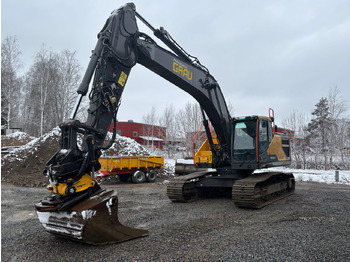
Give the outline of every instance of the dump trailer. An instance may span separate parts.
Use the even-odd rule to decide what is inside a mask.
[[[116,156],[114,157],[100,157],[99,160],[101,167],[99,174],[95,177],[98,179],[108,178],[109,176],[113,176],[117,175],[121,181],[125,182],[131,179],[132,182],[137,183],[150,182],[154,182],[160,169],[164,167],[164,156]]]

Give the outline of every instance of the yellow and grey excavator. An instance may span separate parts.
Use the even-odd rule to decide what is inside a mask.
[[[212,155],[212,170],[197,172],[174,179],[167,187],[168,198],[174,201],[186,201],[210,195],[214,191],[225,191],[231,194],[235,204],[240,207],[259,208],[293,192],[295,187],[294,175],[276,172],[252,173],[257,169],[275,166],[290,165],[289,139],[275,134],[272,124],[273,119],[269,117],[250,116],[241,118],[231,118],[225,100],[218,83],[206,67],[201,64],[198,59],[188,54],[170,35],[164,28],[155,29],[141,16],[136,12],[134,3],[129,3],[113,11],[98,35],[98,40],[81,83],[77,91],[78,96],[69,120],[60,124],[61,132],[60,149],[47,163],[44,172],[48,179],[50,194],[35,205],[39,220],[48,232],[63,237],[91,244],[104,244],[120,242],[147,235],[149,231],[123,226],[118,219],[118,198],[115,191],[101,189],[94,177],[94,173],[100,169],[99,159],[102,150],[109,148],[113,144],[116,133],[116,117],[123,91],[132,68],[138,63],[174,84],[195,98],[201,106],[203,121]],[[90,83],[93,78],[92,87],[89,95],[90,103],[85,124],[79,121],[75,117],[82,99],[88,92]],[[168,50],[159,46],[154,39],[138,30],[137,18],[153,31],[154,35],[170,49]],[[215,129],[217,143],[214,143],[208,125],[208,118]],[[113,136],[109,142],[105,140],[109,127],[114,122]],[[78,135],[83,136],[82,143],[78,145]]]

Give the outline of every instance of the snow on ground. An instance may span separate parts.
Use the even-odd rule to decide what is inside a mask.
[[[166,174],[174,176],[175,172],[175,166],[176,160],[172,159],[169,159],[165,158],[164,163],[164,170],[168,173]]]
[[[335,182],[335,170],[324,170],[302,169],[295,169],[283,167],[278,167],[274,168],[269,168],[268,170],[271,171],[283,172],[287,173],[293,173],[294,176],[296,181],[303,182],[301,181],[308,182],[315,182],[331,184],[346,184],[350,185],[350,171],[338,170],[339,172],[339,182]],[[257,172],[262,172],[266,171],[268,169],[261,169],[263,170],[254,171]]]

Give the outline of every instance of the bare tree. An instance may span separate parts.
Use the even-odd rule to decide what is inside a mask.
[[[162,126],[166,128],[166,136],[162,138],[165,140],[165,144],[169,145],[169,144],[177,138],[178,134],[178,127],[176,121],[176,113],[173,105],[171,104],[166,107],[164,111],[159,120],[160,127],[161,126]],[[169,157],[171,157],[172,151],[168,145],[168,153]]]
[[[27,75],[27,79],[29,95],[29,99],[28,104],[32,104],[37,108],[32,108],[31,118],[37,116],[37,121],[34,121],[38,129],[37,128],[38,135],[42,135],[54,126],[58,124],[55,118],[55,108],[58,105],[53,102],[57,93],[57,89],[59,82],[59,76],[58,67],[59,63],[57,54],[56,54],[43,48],[36,54],[34,63]]]
[[[147,137],[148,135],[147,142],[147,146],[152,148],[153,151],[154,147],[154,142],[153,138],[155,137],[155,131],[156,133],[155,126],[157,124],[156,109],[155,107],[152,107],[150,112],[147,115],[143,116],[143,121],[146,125],[143,126],[143,135],[144,133]]]
[[[76,93],[80,78],[80,72],[81,68],[75,57],[75,52],[71,52],[66,49],[59,54],[48,50],[43,47],[35,56],[35,60],[33,64],[26,75],[25,88],[26,99],[25,106],[25,112],[23,115],[25,122],[25,131],[32,135],[38,136],[43,134],[67,119],[74,104]]]
[[[337,120],[337,124],[338,132],[336,141],[337,149],[340,154],[340,164],[339,168],[341,167],[345,169],[349,169],[350,167],[350,155],[348,151],[349,149],[350,151],[350,119],[348,118],[342,118]]]
[[[294,111],[288,118],[284,120],[282,124],[284,128],[291,130],[293,135],[290,139],[291,145],[292,160],[293,165],[297,168],[307,168],[307,158],[308,142],[307,138],[308,134],[307,128],[307,124],[309,121],[308,117],[304,114],[297,111]]]
[[[57,90],[55,98],[56,98],[56,121],[59,123],[64,121],[68,119],[76,98],[76,91],[78,87],[81,77],[81,67],[78,62],[75,56],[76,52],[70,52],[69,50],[65,50],[60,53],[59,58],[58,71],[60,80],[59,81]]]
[[[18,76],[18,71],[22,65],[20,61],[20,56],[21,54],[16,36],[8,36],[3,40],[1,47],[1,101],[2,99],[1,108],[1,117],[2,121],[5,120],[8,128],[10,128],[18,115],[17,114],[19,107],[20,103],[19,103],[21,84],[21,80]]]
[[[199,105],[196,103],[191,104],[193,103],[188,102],[185,106],[185,108],[180,110],[179,111],[177,115],[178,122],[179,126],[179,129],[181,133],[184,137],[189,133],[193,132],[197,132],[200,128],[202,124],[202,120],[203,122],[201,111]]]
[[[339,87],[335,86],[329,90],[328,96],[330,119],[331,119],[330,132],[329,141],[330,139],[329,148],[329,156],[330,166],[333,166],[333,161],[334,155],[337,150],[341,151],[342,147],[344,146],[343,142],[344,140],[343,138],[344,132],[340,132],[342,127],[341,126],[341,120],[342,116],[346,111],[346,107],[345,102],[340,93]]]
[[[203,119],[200,107],[198,103],[191,104],[189,101],[185,106],[185,108],[179,111],[177,115],[177,121],[180,133],[183,137],[186,137],[186,143],[187,151],[191,152],[192,146],[192,139],[191,134],[193,135],[195,133],[201,128],[203,121]]]
[[[227,106],[228,108],[228,110],[232,118],[234,115],[234,106],[231,101],[232,100],[228,100]]]

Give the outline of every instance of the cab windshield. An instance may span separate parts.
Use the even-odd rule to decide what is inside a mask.
[[[234,145],[233,149],[233,159],[236,161],[254,161],[256,158],[256,149],[255,151],[256,145],[256,120],[249,120],[242,122],[237,122],[235,125],[235,129],[233,141]]]

